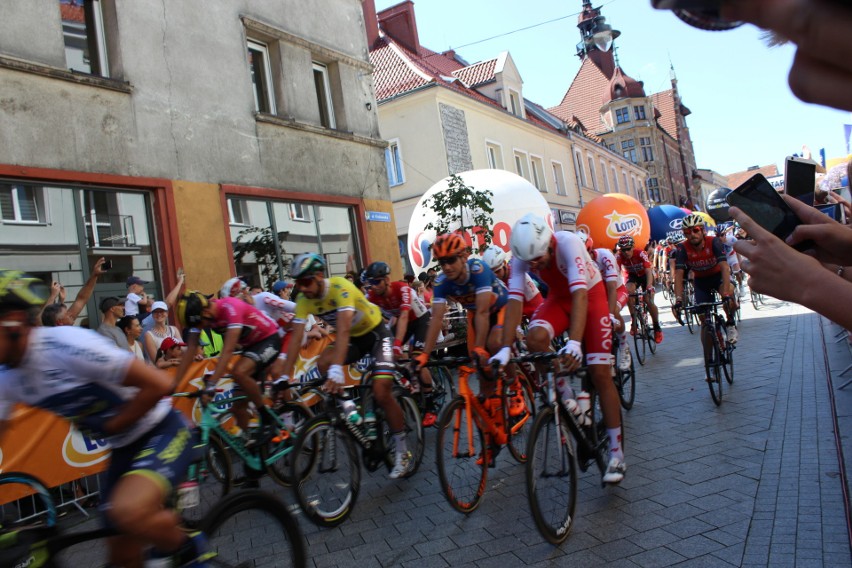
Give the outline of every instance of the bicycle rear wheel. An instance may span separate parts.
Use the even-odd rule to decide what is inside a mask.
[[[635,398],[635,368],[632,357],[629,370],[621,370],[616,363],[616,374],[615,381],[618,392],[621,405],[625,410],[630,410],[634,404]]]
[[[431,372],[433,383],[433,412],[439,413],[455,396],[455,388],[451,373],[447,367],[437,367],[431,368]]]
[[[266,470],[270,477],[279,484],[286,487],[290,487],[294,481],[292,477],[295,443],[301,430],[313,416],[314,414],[301,404],[285,404],[275,409],[278,422],[276,426],[287,438],[275,440],[283,436],[276,436],[262,451],[261,458],[265,462],[272,456],[279,456],[266,465]]]
[[[248,490],[232,494],[224,499],[207,515],[202,523],[202,528],[209,542],[210,550],[217,555],[209,561],[211,566],[236,567],[249,567],[270,566],[279,567],[290,566],[300,568],[306,565],[305,544],[297,523],[284,504],[271,494],[262,491]]]
[[[633,338],[635,349],[634,353],[641,366],[644,365],[646,357],[646,334],[647,334],[644,315],[637,315],[636,320],[636,332]]]
[[[723,393],[722,372],[723,365],[721,355],[721,350],[718,341],[713,333],[714,337],[708,339],[712,342],[711,346],[710,359],[705,362],[706,375],[712,399],[717,406],[721,405]]]
[[[401,388],[394,388],[394,395],[403,412],[407,451],[412,453],[412,460],[405,478],[413,476],[418,469],[423,457],[425,447],[421,413],[412,395],[404,393]],[[388,450],[389,467],[393,468],[394,446],[393,437],[389,430],[386,433],[385,446]]]
[[[535,401],[532,389],[525,375],[518,371],[514,382],[506,387],[502,399],[503,421],[506,429],[507,439],[507,445],[512,456],[520,463],[525,463],[527,459],[527,448],[535,417]],[[509,381],[507,376],[503,381]]]
[[[546,540],[553,544],[559,544],[567,538],[573,525],[577,497],[578,475],[578,467],[571,434],[564,415],[560,416],[558,425],[553,407],[545,407],[539,412],[534,421],[527,451],[528,459],[525,472],[528,502],[537,527]]]
[[[463,513],[470,513],[479,505],[486,489],[487,473],[489,458],[484,435],[468,412],[466,401],[458,396],[444,408],[438,421],[438,432],[436,448],[436,463],[442,490],[452,507]],[[470,408],[471,415],[475,412]]]
[[[346,430],[336,426],[328,416],[318,416],[305,425],[293,451],[293,465],[292,478],[300,480],[293,486],[299,503],[308,518],[318,526],[331,527],[338,525],[348,518],[357,500],[360,486],[361,468],[355,444]]]

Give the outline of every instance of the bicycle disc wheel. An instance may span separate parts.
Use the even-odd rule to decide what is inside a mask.
[[[199,501],[197,505],[192,507],[183,509],[180,515],[190,523],[199,522],[218,502],[223,497],[229,493],[232,486],[233,472],[233,465],[230,450],[218,435],[211,431],[208,443],[204,450],[204,458],[203,462],[196,464],[196,481],[198,485],[198,493]]]
[[[645,333],[642,316],[638,318],[635,335],[633,335],[634,346],[635,346],[634,354],[640,365],[644,365],[646,357],[646,346]]]
[[[208,540],[211,552],[217,555],[207,562],[212,566],[235,567],[284,566],[301,568],[306,565],[305,544],[296,520],[288,511],[285,505],[270,493],[256,490],[247,490],[232,494],[224,499],[207,515],[202,523],[202,529]]]
[[[304,406],[297,404],[286,404],[276,409],[278,422],[277,426],[282,433],[286,432],[289,437],[285,439],[273,440],[262,451],[262,458],[265,462],[272,456],[279,456],[266,466],[267,472],[272,479],[282,486],[288,487],[293,484],[292,474],[293,470],[293,461],[295,453],[295,443],[300,431],[314,415]]]
[[[340,524],[350,515],[358,497],[361,473],[360,464],[354,441],[344,429],[336,427],[327,416],[318,416],[304,426],[303,433],[299,436],[293,451],[293,470],[291,476],[299,481],[293,485],[300,506],[310,520],[319,526],[332,527]]]
[[[712,343],[711,347],[710,360],[705,362],[706,375],[709,379],[708,384],[713,401],[717,406],[721,405],[722,399],[722,370],[723,364],[721,358],[721,350],[715,338],[709,339]]]
[[[414,475],[418,469],[423,457],[425,447],[424,434],[421,415],[416,402],[410,394],[404,394],[401,389],[394,389],[394,394],[403,412],[406,443],[407,451],[411,452],[412,459],[408,472],[403,476],[407,478]],[[393,437],[388,429],[386,435],[385,446],[388,450],[390,460],[389,467],[393,467],[394,446]]]
[[[465,400],[458,396],[446,406],[439,417],[436,450],[436,463],[442,490],[452,507],[463,513],[471,513],[480,503],[486,488],[488,460],[485,444],[485,436],[468,414]]]
[[[509,385],[503,395],[502,405],[503,413],[503,421],[506,428],[507,440],[507,446],[512,456],[520,463],[525,463],[527,459],[527,450],[535,416],[535,401],[532,388],[524,375],[518,371],[515,382]]]
[[[567,538],[572,528],[577,498],[578,474],[578,467],[572,440],[572,435],[563,415],[557,426],[553,407],[545,407],[539,412],[534,421],[527,451],[528,459],[525,472],[528,502],[537,527],[546,540],[553,544],[559,544]]]

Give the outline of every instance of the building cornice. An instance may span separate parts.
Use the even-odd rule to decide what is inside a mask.
[[[0,68],[12,70],[70,82],[114,91],[128,94],[132,93],[133,88],[128,82],[81,73],[16,58],[5,55],[0,55]]]
[[[297,121],[295,119],[282,117],[265,113],[256,112],[254,115],[257,121],[274,125],[290,128],[295,130],[362,144],[384,149],[389,145],[385,140],[358,135],[351,132],[331,129]]]

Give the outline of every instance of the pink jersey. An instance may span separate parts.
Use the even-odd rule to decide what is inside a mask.
[[[576,234],[565,231],[559,231],[554,234],[551,241],[553,252],[549,266],[536,272],[549,287],[548,294],[564,297],[579,289],[589,289],[602,282],[600,271],[585,249],[585,246]],[[511,262],[511,274],[509,284],[510,298],[524,300],[525,277],[530,264],[514,256]]]
[[[279,329],[275,321],[261,311],[238,298],[230,297],[210,301],[216,305],[217,316],[211,327],[221,333],[236,328],[242,330],[238,343],[244,347],[253,345],[277,333]]]

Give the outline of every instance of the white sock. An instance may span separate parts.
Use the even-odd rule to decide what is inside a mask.
[[[623,450],[621,446],[622,431],[621,426],[617,428],[607,428],[607,433],[609,437],[610,445],[610,456],[623,460],[624,458]]]
[[[407,446],[406,441],[405,432],[400,432],[398,433],[394,433],[393,435],[395,446],[395,450],[397,455],[404,454],[407,450]]]

